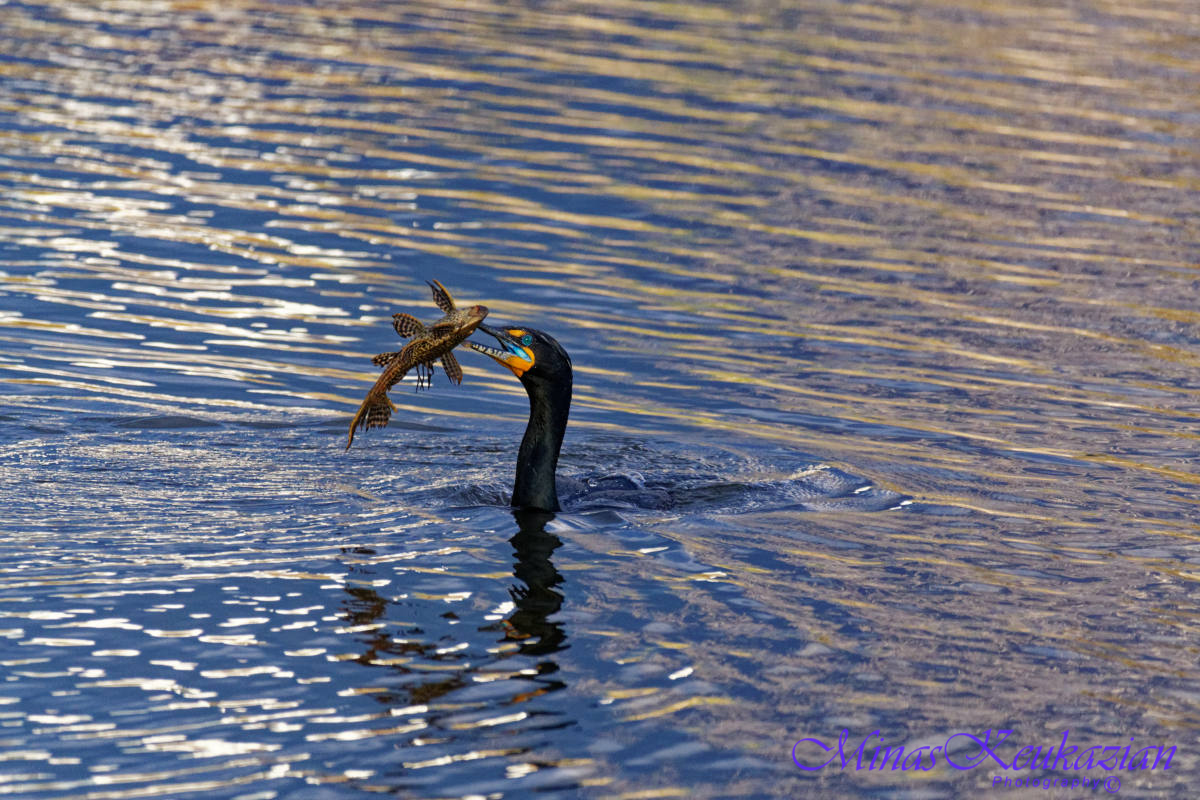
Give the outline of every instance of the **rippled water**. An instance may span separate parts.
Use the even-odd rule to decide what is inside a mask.
[[[880,734],[888,745],[940,742],[952,733],[1010,729],[1017,743],[1176,745],[1171,770],[1124,774],[1124,796],[1190,796],[1199,750],[1197,435],[1200,405],[1196,230],[1200,177],[1200,16],[1189,2],[655,3],[111,2],[0,3],[0,500],[5,508],[0,565],[0,794],[24,798],[604,797],[952,797],[985,795],[998,768],[800,772],[791,761],[797,739]],[[580,487],[557,518],[512,516],[506,498],[527,404],[519,383],[487,358],[461,349],[466,381],[417,395],[397,386],[398,415],[342,452],[348,419],[377,374],[369,356],[396,347],[388,318],[399,309],[433,320],[426,278],[491,309],[490,323],[534,325],[555,335],[575,360],[576,394],[560,471]]]

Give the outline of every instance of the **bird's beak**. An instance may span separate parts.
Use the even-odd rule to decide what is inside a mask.
[[[477,329],[495,338],[502,347],[497,348],[471,341],[467,343],[471,349],[489,356],[509,369],[519,378],[534,365],[535,358],[532,349],[522,343],[519,338],[526,334],[522,329],[516,328],[503,330],[480,324]]]

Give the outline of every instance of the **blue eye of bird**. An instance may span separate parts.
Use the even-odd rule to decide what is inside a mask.
[[[533,337],[529,334],[526,334],[520,338],[523,345],[528,346],[532,345],[533,341]]]

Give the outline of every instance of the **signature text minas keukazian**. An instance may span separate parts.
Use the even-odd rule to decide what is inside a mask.
[[[986,763],[1008,770],[1059,770],[1080,771],[1097,769],[1102,771],[1168,769],[1177,747],[1160,745],[1137,748],[1132,736],[1128,745],[1092,745],[1086,747],[1068,744],[1070,731],[1065,729],[1057,746],[1025,745],[1014,750],[1015,743],[1006,743],[1013,731],[989,729],[981,736],[961,732],[950,735],[940,746],[922,745],[905,750],[903,746],[885,746],[881,731],[876,730],[867,736],[853,749],[849,731],[844,729],[835,744],[828,744],[816,738],[802,738],[792,748],[792,758],[798,769],[812,771],[829,767],[846,769],[849,764],[855,770],[927,771],[935,768],[941,760],[954,769],[969,770]]]

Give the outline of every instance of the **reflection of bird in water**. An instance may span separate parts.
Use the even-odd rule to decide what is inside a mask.
[[[481,324],[478,329],[494,337],[501,344],[500,349],[469,341],[470,348],[491,357],[511,370],[520,380],[530,399],[530,417],[518,454],[516,473],[511,503],[514,507],[553,512],[560,511],[555,474],[572,398],[573,373],[570,357],[557,341],[543,332],[526,328],[495,329]]]
[[[525,586],[513,586],[509,590],[515,610],[505,622],[506,638],[521,642],[519,652],[528,655],[546,655],[565,648],[566,634],[560,621],[549,619],[562,608],[563,596],[557,588],[563,581],[550,556],[563,542],[555,535],[545,531],[545,525],[552,515],[539,512],[517,510],[514,514],[520,529],[509,541],[513,545],[516,558],[513,573]],[[539,663],[539,674],[544,675],[558,670],[555,662]]]
[[[454,614],[429,609],[431,619],[415,623],[398,623],[392,616],[398,603],[382,596],[372,587],[376,550],[369,548],[342,549],[351,559],[351,573],[356,580],[347,582],[343,613],[364,649],[354,660],[365,666],[389,668],[398,678],[386,682],[387,689],[372,696],[386,705],[429,704],[486,676],[491,680],[507,671],[514,687],[525,681],[529,684],[505,702],[517,703],[567,687],[553,654],[569,646],[563,622],[551,618],[561,610],[564,599],[559,587],[563,580],[551,557],[562,541],[544,528],[554,514],[518,510],[513,513],[520,529],[509,541],[513,548],[513,576],[518,582],[508,590],[514,608],[507,618],[476,630],[504,633],[500,641],[516,643],[516,649],[491,647],[491,642],[478,642],[478,649],[445,648],[445,625],[434,622],[432,617],[458,619]],[[531,671],[529,658],[513,661],[515,655],[538,658]],[[404,609],[402,618],[410,618],[411,608]],[[543,710],[543,716],[559,713]]]

